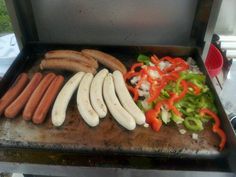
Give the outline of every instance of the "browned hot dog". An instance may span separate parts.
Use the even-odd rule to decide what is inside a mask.
[[[94,58],[90,57],[84,55],[80,52],[72,50],[51,50],[53,51],[48,51],[45,55],[46,60],[48,58],[63,58],[74,59],[89,65],[90,66],[97,68],[98,68],[98,64],[96,60]]]
[[[59,59],[54,58],[50,59],[43,59],[40,64],[40,68],[43,69],[59,69],[66,70],[74,72],[78,72],[80,71],[92,73],[96,73],[96,69],[95,68],[83,63],[82,62],[73,60],[74,59],[63,58]]]
[[[82,53],[86,54],[91,56],[97,60],[102,64],[106,66],[112,70],[114,71],[117,70],[121,71],[123,74],[127,72],[127,70],[125,66],[120,62],[120,60],[108,54],[97,50],[89,49],[85,49],[81,51],[83,52]]]
[[[5,108],[15,99],[16,99],[16,98],[24,88],[28,82],[29,80],[29,79],[26,73],[23,73],[19,75],[13,84],[3,96],[0,100],[0,115],[4,112]]]
[[[5,116],[8,118],[13,118],[20,112],[27,102],[29,98],[33,92],[40,82],[42,78],[42,74],[40,73],[35,73],[28,85],[26,87],[20,95],[6,108],[5,112]]]
[[[44,94],[46,90],[49,86],[52,81],[56,76],[54,73],[48,73],[41,81],[40,83],[34,91],[27,103],[25,107],[23,112],[23,116],[24,120],[31,120],[32,117],[34,113],[36,108]]]
[[[39,104],[37,107],[36,111],[35,111],[32,119],[35,124],[41,124],[45,119],[49,109],[51,106],[62,86],[64,81],[64,77],[62,76],[56,76],[52,82],[51,83],[44,95]]]

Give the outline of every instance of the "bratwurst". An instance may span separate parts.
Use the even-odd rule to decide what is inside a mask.
[[[120,60],[108,54],[97,50],[89,49],[85,49],[81,51],[83,52],[82,53],[86,54],[94,58],[99,62],[104,65],[108,67],[110,69],[114,71],[117,70],[121,71],[123,74],[127,72],[127,70],[125,66],[120,61]]]
[[[98,68],[98,64],[96,60],[89,56],[85,55],[80,52],[72,50],[51,50],[53,51],[49,51],[45,54],[45,58],[47,59],[52,58],[65,58],[77,60],[86,64],[92,67],[97,68]]]
[[[71,71],[76,73],[80,71],[84,72],[93,73],[93,74],[96,73],[96,68],[93,67],[87,64],[82,63],[84,62],[77,61],[73,59],[63,58],[53,58],[49,59],[43,59],[40,64],[40,69],[58,69]]]

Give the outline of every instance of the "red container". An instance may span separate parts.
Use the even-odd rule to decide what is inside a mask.
[[[218,75],[221,70],[223,66],[223,58],[220,51],[212,44],[211,43],[209,50],[205,63],[205,65],[211,77],[216,77],[214,76]]]

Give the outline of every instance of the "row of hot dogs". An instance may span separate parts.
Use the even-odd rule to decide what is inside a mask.
[[[85,49],[80,52],[68,50],[62,50],[50,51],[46,53],[40,64],[40,69],[55,69],[66,70],[76,72],[63,86],[64,77],[50,72],[44,75],[41,73],[35,73],[30,81],[27,74],[23,73],[19,75],[15,82],[0,100],[0,115],[4,113],[5,117],[14,118],[22,112],[22,115],[25,120],[32,120],[34,124],[39,124],[44,121],[51,106],[52,107],[51,118],[54,126],[60,126],[65,122],[67,108],[73,94],[77,89],[77,104],[78,110],[82,118],[89,126],[93,127],[99,124],[99,118],[103,118],[106,117],[108,110],[119,124],[129,130],[133,130],[136,126],[136,123],[140,125],[145,123],[145,116],[135,103],[129,93],[124,82],[123,75],[126,71],[125,66],[116,58],[110,55],[100,51],[88,49]],[[112,75],[107,69],[103,69],[94,76],[98,67],[98,62],[102,64],[113,71],[114,71]]]
[[[45,119],[49,109],[64,82],[64,77],[60,75],[56,75],[53,73],[49,73],[44,76],[40,73],[35,73],[29,82],[29,80],[27,73],[23,73],[18,76],[15,82],[0,100],[0,114],[4,113],[5,117],[9,118],[13,118],[15,117],[23,111],[22,115],[25,120],[31,120],[31,118],[34,123],[38,124],[42,123]]]

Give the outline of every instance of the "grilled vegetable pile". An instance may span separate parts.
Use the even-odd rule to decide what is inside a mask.
[[[212,129],[214,133],[217,133],[221,139],[220,145],[219,146],[221,150],[223,149],[226,141],[226,136],[222,129],[220,129],[220,121],[217,115],[217,110],[214,104],[214,99],[213,95],[205,83],[206,78],[193,63],[193,59],[190,63],[181,58],[164,57],[159,59],[156,55],[150,57],[141,54],[137,57],[138,62],[132,65],[131,69],[124,76],[128,88],[133,97],[134,100],[139,107],[146,114],[146,123],[148,123],[154,131],[159,131],[163,124],[168,124],[172,121],[178,124],[183,124],[187,130],[196,132],[204,130],[204,123],[212,119],[215,121]]]

